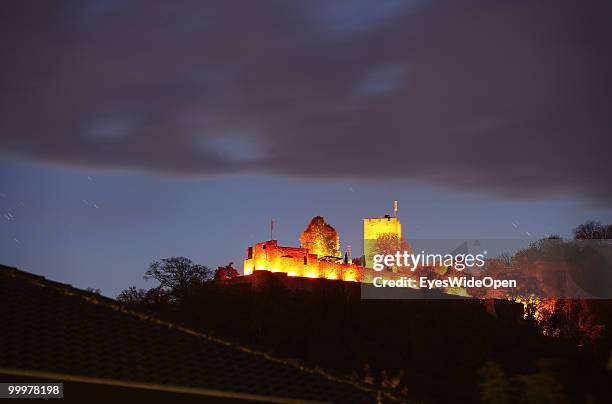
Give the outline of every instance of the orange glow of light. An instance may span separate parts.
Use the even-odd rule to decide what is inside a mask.
[[[445,292],[450,295],[453,295],[465,297],[470,297],[470,296],[465,288],[450,288],[450,287],[445,289]]]
[[[361,280],[361,276],[362,268],[353,264],[345,263],[340,259],[335,261],[327,259],[323,260],[318,259],[316,255],[310,253],[308,249],[287,247],[278,246],[276,240],[272,240],[267,242],[259,243],[251,247],[247,251],[247,257],[244,262],[244,274],[249,275],[254,273],[254,271],[267,271],[277,273],[283,273],[290,277],[322,278],[332,280],[343,280],[357,282]]]

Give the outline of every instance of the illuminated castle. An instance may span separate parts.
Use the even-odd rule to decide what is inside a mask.
[[[338,279],[348,281],[361,281],[362,267],[351,263],[346,263],[339,259],[331,259],[318,256],[309,252],[308,248],[283,247],[278,245],[277,239],[259,243],[247,249],[247,258],[244,262],[244,275],[248,275],[252,274],[254,270],[264,270],[272,272],[283,272],[290,276],[295,276],[315,278]]]
[[[375,240],[386,236],[395,238],[401,241],[402,237],[402,226],[398,218],[386,215],[382,218],[367,218],[363,220],[363,240]]]
[[[373,250],[380,249],[379,240],[383,240],[388,243],[393,241],[398,242],[402,241],[402,228],[401,223],[397,217],[397,200],[394,203],[394,217],[386,215],[382,218],[367,218],[363,220],[363,230],[364,252],[364,256],[369,260],[375,252]],[[399,250],[399,243],[395,250]]]
[[[247,248],[247,255],[244,261],[244,276],[250,275],[255,271],[260,270],[285,273],[289,276],[332,279],[361,282],[369,282],[373,271],[365,267],[363,260],[357,260],[353,262],[350,258],[350,250],[342,259],[339,248],[339,237],[334,229],[324,221],[323,217],[317,216],[311,222],[300,238],[303,248],[279,246],[277,240],[266,241]],[[364,256],[368,255],[372,240],[378,240],[382,238],[401,240],[402,236],[401,224],[397,217],[397,201],[394,205],[394,217],[387,215],[382,218],[367,218],[363,220]]]

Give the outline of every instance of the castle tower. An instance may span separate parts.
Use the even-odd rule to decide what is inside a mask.
[[[363,229],[364,251],[364,255],[366,259],[366,265],[370,265],[374,253],[379,253],[381,243],[391,247],[396,246],[399,248],[402,238],[402,228],[401,223],[397,217],[397,201],[394,202],[394,218],[389,215],[379,218],[367,218],[363,219]]]
[[[387,236],[397,238],[398,240],[402,240],[402,228],[401,223],[397,217],[393,217],[386,215],[381,218],[367,218],[363,219],[363,236],[364,240],[376,240],[383,236]]]

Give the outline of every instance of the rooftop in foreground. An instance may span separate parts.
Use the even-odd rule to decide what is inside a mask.
[[[0,344],[0,375],[31,377],[166,392],[183,393],[238,400],[242,399],[272,402],[375,402],[378,394],[375,390],[352,381],[336,377],[320,370],[305,368],[294,362],[281,359],[127,309],[113,300],[5,266],[0,266]]]

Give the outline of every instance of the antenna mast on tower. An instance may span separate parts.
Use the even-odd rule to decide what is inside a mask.
[[[398,207],[398,201],[396,200],[395,199],[394,204],[393,211],[394,217],[397,217]]]

